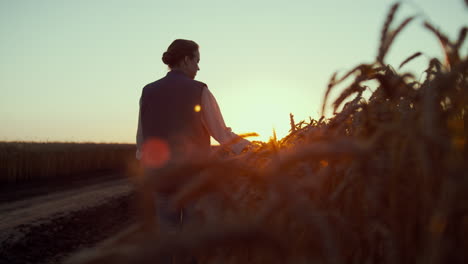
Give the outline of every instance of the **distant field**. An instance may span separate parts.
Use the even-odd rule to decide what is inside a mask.
[[[136,147],[132,144],[110,144],[88,143],[72,143],[54,142],[50,143],[32,142],[0,142],[0,182],[17,182],[21,181],[73,176],[73,175],[89,173],[101,171],[119,171],[124,170],[131,164],[135,162],[135,153]]]

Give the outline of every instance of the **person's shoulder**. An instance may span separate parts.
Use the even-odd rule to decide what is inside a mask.
[[[192,82],[192,85],[198,88],[203,89],[204,87],[208,87],[208,85],[206,85],[206,83],[191,79],[190,81]]]
[[[195,86],[202,88],[207,87],[207,84],[203,82],[195,80],[192,81],[197,85]]]
[[[156,80],[147,84],[143,87],[143,90],[146,90],[151,89],[158,86],[163,80],[165,78],[161,78],[161,79]]]

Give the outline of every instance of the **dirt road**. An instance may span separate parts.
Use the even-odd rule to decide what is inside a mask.
[[[114,234],[134,221],[133,196],[132,187],[126,178],[112,178],[104,181],[96,182],[73,189],[44,194],[17,201],[10,201],[0,204],[0,263],[59,263],[63,258],[79,249],[92,246],[96,243]]]

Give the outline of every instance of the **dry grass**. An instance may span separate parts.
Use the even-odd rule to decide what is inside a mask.
[[[157,263],[160,256],[169,253],[179,255],[194,254],[200,263],[466,263],[468,259],[468,167],[467,162],[468,60],[459,56],[460,40],[453,44],[433,27],[425,25],[441,40],[447,59],[443,64],[434,58],[426,71],[426,77],[421,83],[408,73],[398,73],[390,66],[384,64],[385,55],[392,41],[410,19],[393,31],[389,29],[398,6],[394,5],[386,21],[382,33],[382,43],[375,63],[360,65],[341,78],[333,75],[326,93],[324,105],[331,90],[348,77],[355,79],[333,103],[335,114],[330,120],[313,120],[296,123],[291,114],[291,133],[280,141],[275,138],[266,143],[254,142],[249,150],[240,155],[223,158],[216,156],[208,160],[175,168],[167,168],[165,180],[155,181],[135,172],[141,198],[141,218],[138,224],[93,249],[81,252],[70,259],[68,263]],[[157,233],[155,227],[156,223],[152,191],[160,185],[182,184],[172,203],[177,207],[196,201],[198,215],[177,234]],[[370,80],[378,81],[379,86],[368,100],[362,98],[364,83]],[[354,93],[356,98],[346,102],[339,113],[339,107]],[[462,28],[459,39],[463,39],[467,30]],[[187,180],[180,182],[187,175],[193,175]]]

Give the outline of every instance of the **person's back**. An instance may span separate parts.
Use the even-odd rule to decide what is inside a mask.
[[[142,135],[142,140],[151,144],[152,141],[157,140],[167,143],[169,147],[169,162],[175,162],[208,155],[210,151],[210,136],[202,121],[202,113],[201,102],[203,89],[207,86],[203,83],[192,79],[180,70],[172,70],[163,78],[147,85],[143,89],[140,104],[140,112]]]

